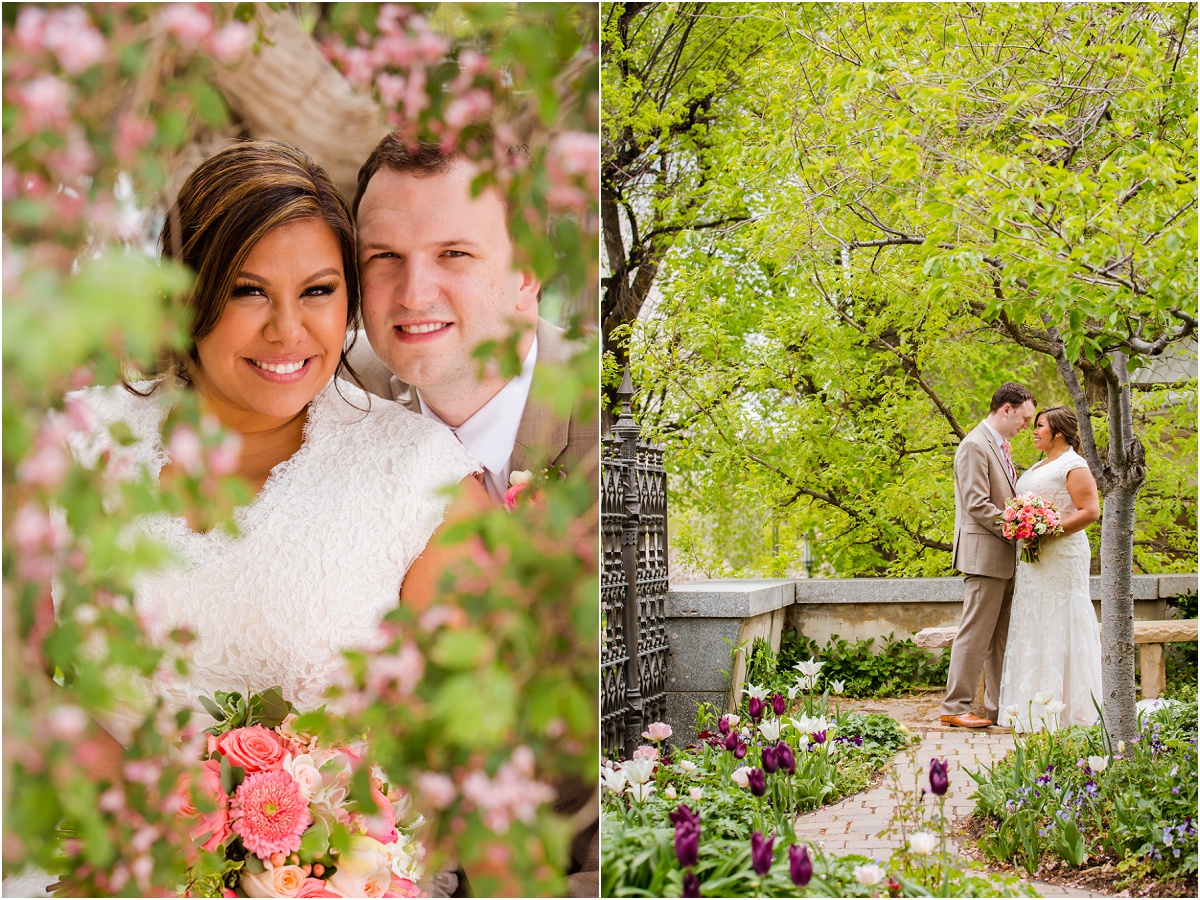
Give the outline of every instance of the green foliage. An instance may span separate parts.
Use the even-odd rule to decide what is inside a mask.
[[[1193,565],[1196,549],[1194,373],[1185,341],[1194,331],[1196,211],[1195,24],[1191,7],[1141,4],[1056,6],[1010,5],[963,10],[906,3],[844,7],[801,4],[765,10],[706,8],[647,11],[619,46],[643,68],[606,57],[604,79],[618,88],[606,127],[604,170],[643,173],[627,157],[642,144],[690,175],[702,171],[669,141],[621,142],[637,132],[639,85],[668,80],[673,63],[648,55],[676,17],[700,29],[719,24],[734,40],[757,28],[781,32],[716,87],[703,138],[723,167],[705,194],[706,201],[743,202],[748,221],[703,228],[723,211],[656,197],[662,181],[632,178],[610,190],[645,235],[665,231],[671,244],[612,294],[613,315],[653,281],[663,299],[628,329],[628,351],[648,433],[665,444],[672,481],[672,529],[681,563],[708,574],[797,572],[797,537],[810,531],[830,574],[940,575],[949,573],[952,453],[1000,379],[1030,383],[1040,404],[1075,404],[1105,465],[1101,491],[1142,473],[1125,467],[1124,446],[1146,456],[1146,486],[1134,490],[1137,518],[1133,562],[1145,571],[1181,571]],[[1106,390],[1169,348],[1184,347],[1170,384],[1109,399]],[[1023,436],[1015,448],[1019,466],[1037,456]],[[773,554],[773,524],[789,534]],[[606,322],[606,351],[621,355],[612,338]],[[662,219],[664,206],[682,221]]]
[[[1196,802],[1197,766],[1197,708],[1194,695],[1190,703],[1174,703],[1140,718],[1138,738],[1112,748],[1101,725],[1037,733],[1017,739],[1015,751],[996,764],[970,774],[977,784],[975,815],[985,819],[989,826],[979,845],[993,859],[1017,862],[1032,875],[1046,858],[1059,857],[1075,868],[1102,856],[1168,879],[1194,877],[1197,871]]]
[[[861,697],[874,696],[881,697],[898,696],[916,689],[943,686],[946,682],[950,655],[947,649],[936,654],[919,647],[910,639],[896,640],[892,634],[887,635],[876,653],[873,638],[856,641],[852,644],[833,634],[823,649],[810,638],[793,631],[785,635],[781,643],[779,667],[784,672],[803,659],[819,659],[825,664],[821,672],[826,684],[841,680],[848,696]]]

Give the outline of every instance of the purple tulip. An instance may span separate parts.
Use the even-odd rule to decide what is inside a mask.
[[[718,728],[721,734],[728,735],[731,731],[727,715],[721,717],[718,723]]]
[[[698,878],[692,871],[684,875],[682,888],[681,897],[686,898],[697,898],[701,897],[700,890],[700,883]]]
[[[756,723],[760,721],[765,711],[765,706],[762,700],[757,697],[750,697],[748,708],[749,715],[753,718]]]
[[[775,747],[775,752],[776,760],[780,769],[791,775],[795,774],[796,762],[795,757],[790,745],[781,740]]]
[[[700,823],[700,816],[686,804],[680,804],[676,809],[669,814],[670,819],[676,827],[686,822],[698,828]]]
[[[813,873],[813,866],[809,854],[807,846],[802,844],[789,846],[789,854],[790,874],[791,878],[796,885],[803,888],[809,883]]]
[[[787,708],[787,703],[785,697],[780,694],[775,694],[772,700],[772,707],[776,716],[780,716],[783,715]]]
[[[761,797],[766,793],[766,785],[765,774],[763,770],[758,768],[751,768],[747,774],[749,790],[756,796]]]
[[[745,758],[749,745],[746,743],[739,743],[736,747],[733,752],[735,759],[740,760]]]
[[[826,741],[827,733],[824,729],[820,731],[813,732],[811,736],[812,741],[816,744],[822,744]]]
[[[757,875],[764,877],[770,869],[773,861],[773,845],[774,837],[766,838],[760,833],[756,831],[751,835],[751,856],[752,866]]]
[[[725,748],[729,751],[735,751],[740,742],[740,738],[737,732],[730,732],[725,740]]]
[[[929,777],[930,788],[933,793],[939,796],[944,795],[948,788],[948,763],[944,760],[935,759],[931,760],[930,764]]]
[[[762,765],[766,773],[775,773],[779,767],[776,748],[769,746],[763,748],[762,753]]]
[[[699,827],[687,821],[676,824],[674,840],[674,847],[677,858],[681,867],[686,868],[696,865],[698,858],[700,835]]]

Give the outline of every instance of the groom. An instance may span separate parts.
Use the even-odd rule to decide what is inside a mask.
[[[942,705],[941,722],[954,727],[980,728],[992,725],[997,719],[999,690],[1016,570],[1016,544],[1006,540],[997,522],[1006,500],[1015,495],[1016,473],[1011,457],[1010,442],[1027,424],[1035,413],[1035,401],[1029,389],[1017,382],[1005,382],[993,393],[988,416],[961,441],[954,459],[955,511],[953,567],[965,574],[965,597],[961,622],[952,647],[946,698]],[[983,719],[970,712],[982,671],[984,678]]]
[[[570,360],[574,352],[563,331],[537,315],[541,284],[532,271],[517,269],[508,223],[511,212],[501,194],[492,186],[474,194],[470,188],[479,168],[459,149],[445,151],[436,143],[420,142],[413,148],[389,135],[380,142],[360,170],[353,208],[358,230],[362,307],[368,344],[360,338],[349,357],[363,387],[449,426],[484,467],[483,482],[494,503],[501,504],[513,472],[525,470],[583,474],[598,497],[599,420],[561,413],[538,399],[540,382],[552,382],[557,368]],[[598,897],[598,802],[595,785],[576,778],[557,785],[556,811],[571,816],[578,828],[572,841],[568,885],[571,897]],[[515,335],[520,372],[508,378],[491,363],[482,370],[472,351],[486,341],[504,342]]]
[[[494,503],[501,504],[513,473],[521,470],[579,472],[588,478],[595,494],[598,474],[598,419],[558,413],[550,404],[538,401],[539,385],[555,378],[555,368],[570,361],[574,351],[563,331],[538,316],[541,285],[533,271],[516,269],[508,221],[510,212],[502,195],[491,186],[472,196],[471,183],[480,170],[459,148],[444,152],[437,143],[420,142],[412,147],[388,134],[361,167],[353,209],[358,229],[363,318],[370,346],[360,339],[349,356],[364,388],[448,425],[484,467],[483,483]],[[503,342],[515,336],[520,372],[508,378],[491,362],[482,370],[472,351],[485,341]]]

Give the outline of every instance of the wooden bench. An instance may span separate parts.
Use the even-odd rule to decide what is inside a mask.
[[[1165,673],[1164,644],[1179,642],[1198,642],[1200,632],[1197,619],[1185,620],[1150,620],[1134,622],[1134,644],[1140,647],[1141,686],[1143,699],[1157,698],[1165,688]],[[914,644],[927,649],[939,649],[951,646],[957,633],[957,626],[925,628],[913,636]]]

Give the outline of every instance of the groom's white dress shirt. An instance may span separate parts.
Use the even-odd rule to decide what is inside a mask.
[[[498,505],[503,505],[504,494],[509,486],[512,458],[519,426],[528,398],[537,356],[537,340],[535,336],[518,375],[509,380],[501,390],[478,411],[458,427],[449,426],[461,442],[484,466],[483,481],[490,497]],[[418,388],[416,392],[422,414],[442,424],[447,424],[427,405]]]

